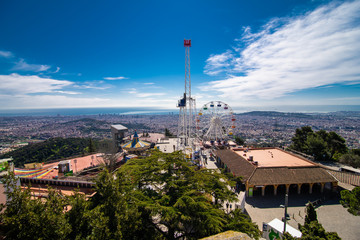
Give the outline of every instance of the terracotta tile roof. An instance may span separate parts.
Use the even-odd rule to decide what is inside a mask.
[[[223,150],[219,150],[215,151],[215,155],[219,157],[223,163],[227,165],[227,166],[230,170],[236,176],[242,176],[244,181],[248,180],[251,175],[254,171],[255,170],[255,166],[231,150],[225,149]]]
[[[260,167],[255,170],[253,174],[249,180],[249,185],[257,185],[292,184],[313,183],[317,183],[336,182],[338,181],[325,170],[320,167],[315,166],[313,167],[295,167],[291,168],[285,167],[272,167],[262,168]]]
[[[278,148],[258,148],[254,149],[243,149],[235,151],[237,154],[246,159],[252,157],[254,161],[258,162],[258,167],[301,167],[314,166],[315,164],[307,160]]]
[[[276,185],[289,184],[317,183],[336,182],[338,181],[332,176],[324,169],[316,165],[304,166],[275,166],[257,167],[252,164],[247,160],[237,153],[231,150],[225,149],[227,150],[219,150],[215,151],[215,155],[219,157],[224,164],[229,168],[231,172],[237,176],[242,176],[244,182],[248,180],[248,184],[253,185],[271,185],[278,184]]]

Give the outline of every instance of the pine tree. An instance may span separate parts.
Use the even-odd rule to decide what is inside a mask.
[[[342,207],[348,208],[348,212],[356,216],[360,216],[360,187],[355,187],[352,191],[346,190],[341,191],[341,199],[343,199],[339,202],[344,206]]]
[[[0,212],[1,228],[7,239],[67,239],[67,235],[70,231],[70,226],[65,218],[64,212],[65,200],[59,197],[58,192],[50,188],[45,202],[38,198],[32,198],[29,188],[22,190],[18,184],[17,186],[17,180],[12,172],[2,179],[6,189],[5,192],[9,199],[6,204],[1,206]]]
[[[119,171],[119,175],[122,175],[122,179],[128,179],[128,185],[133,185],[135,189],[133,196],[138,205],[149,211],[156,220],[152,222],[152,226],[167,239],[174,239],[179,236],[189,239],[195,239],[215,234],[223,231],[227,221],[224,211],[219,208],[221,206],[212,203],[212,196],[216,196],[219,202],[227,200],[234,200],[234,195],[231,191],[227,189],[227,181],[225,176],[217,174],[205,169],[198,170],[189,160],[185,159],[182,153],[178,152],[167,154],[154,150],[151,156],[144,159],[129,160]]]
[[[90,138],[89,141],[89,146],[88,147],[89,153],[93,153],[96,152],[96,149],[94,141]]]
[[[312,203],[309,202],[306,208],[305,224],[309,224],[313,221],[317,221],[317,216],[316,211]]]
[[[341,239],[336,232],[327,232],[319,222],[318,223],[316,211],[314,207],[311,203],[308,203],[307,207],[306,208],[306,214],[305,218],[304,225],[299,225],[299,230],[301,231],[302,235],[301,239],[308,240],[318,239],[333,240],[339,240]],[[287,236],[286,239],[292,239],[291,237]]]

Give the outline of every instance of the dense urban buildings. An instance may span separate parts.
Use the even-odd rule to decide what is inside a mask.
[[[5,152],[8,148],[17,146],[31,142],[41,141],[54,137],[82,137],[98,139],[111,138],[111,125],[120,124],[126,126],[129,130],[126,135],[132,135],[136,129],[139,135],[149,132],[164,133],[167,128],[171,133],[176,134],[178,127],[178,114],[167,113],[169,114],[120,115],[116,114],[75,116],[12,117],[0,117],[0,146]],[[236,127],[234,135],[238,135],[245,139],[247,145],[264,147],[283,146],[289,146],[296,129],[306,125],[311,126],[314,131],[322,129],[328,131],[334,131],[345,138],[348,148],[360,148],[360,114],[357,112],[339,112],[324,114],[310,114],[290,113],[268,112],[249,112],[251,113],[236,114]]]

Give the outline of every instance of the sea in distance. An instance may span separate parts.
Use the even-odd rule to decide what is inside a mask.
[[[127,115],[134,114],[172,114],[177,113],[176,109],[168,110],[152,108],[56,108],[52,109],[12,109],[0,110],[0,116],[6,117],[7,116],[66,116],[99,115],[99,114],[103,115],[108,114]]]
[[[65,108],[43,109],[0,109],[0,116],[4,117],[23,116],[59,116],[92,115],[98,115],[111,114],[124,115],[137,114],[141,115],[146,114],[146,115],[153,114],[178,114],[180,109],[169,109],[151,108],[147,107],[145,108],[129,107],[126,108]],[[360,105],[298,105],[294,106],[255,106],[239,107],[233,108],[234,113],[241,113],[255,111],[271,111],[286,112],[309,113],[324,113],[344,111],[360,111]]]

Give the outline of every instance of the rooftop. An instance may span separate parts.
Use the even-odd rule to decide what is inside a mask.
[[[297,156],[279,149],[275,148],[267,148],[263,149],[246,149],[236,150],[235,153],[248,161],[252,156],[252,160],[257,163],[257,167],[301,167],[316,166],[312,162],[308,161]]]
[[[225,165],[236,176],[242,176],[242,181],[247,182],[252,185],[272,185],[291,184],[336,182],[336,179],[329,174],[326,170],[308,160],[303,159],[280,149],[270,148],[263,148],[259,149],[239,149],[234,151],[229,149],[219,150],[215,151],[215,155],[217,155]],[[249,160],[250,156],[253,156],[253,161]]]
[[[267,224],[270,226],[275,229],[279,232],[283,233],[284,227],[284,222],[276,218]],[[292,236],[298,238],[300,238],[302,235],[302,233],[298,230],[287,224],[286,225],[286,232],[287,232]]]
[[[223,150],[219,150],[215,151],[215,154],[220,158],[222,162],[226,164],[228,168],[230,168],[233,173],[237,176],[242,176],[244,181],[248,180],[250,178],[256,167],[248,161],[247,161],[242,158],[235,152],[231,150],[225,149]]]
[[[66,160],[58,161],[44,164],[42,168],[36,169],[25,169],[17,168],[15,169],[15,173],[17,176],[29,178],[51,179],[54,177],[58,176],[58,169],[55,167],[59,165],[57,164],[62,164],[67,163],[69,162],[74,173],[77,173],[87,168],[91,167],[96,166],[103,163],[103,159],[101,154],[94,154],[86,156],[74,158]]]
[[[128,130],[128,128],[120,124],[115,124],[117,125],[111,125],[111,127],[117,130]]]

